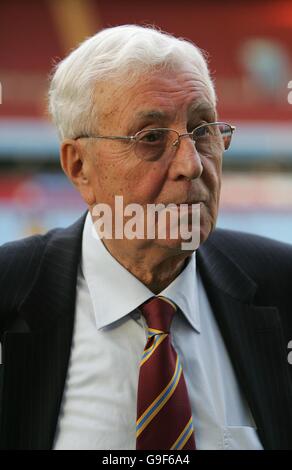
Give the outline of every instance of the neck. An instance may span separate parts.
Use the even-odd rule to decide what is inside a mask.
[[[159,294],[163,290],[178,276],[185,266],[186,260],[190,257],[191,253],[181,252],[174,254],[167,252],[169,250],[158,248],[145,249],[141,248],[137,249],[126,250],[124,246],[120,246],[119,241],[111,240],[103,240],[104,244],[107,249],[115,259],[145,285],[155,294]]]

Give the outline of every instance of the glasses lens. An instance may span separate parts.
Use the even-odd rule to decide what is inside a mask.
[[[193,137],[195,141],[196,147],[199,153],[209,154],[220,151],[226,150],[229,148],[232,136],[232,130],[230,125],[222,123],[217,124],[207,124],[200,127],[194,130]]]
[[[231,142],[232,134],[232,129],[230,125],[224,124],[220,124],[219,126],[221,135],[223,139],[224,147],[224,148],[226,151],[229,147]]]
[[[178,137],[176,132],[168,129],[148,129],[150,130],[141,131],[136,134],[135,144],[135,151],[138,158],[146,160],[156,160],[162,157],[166,153],[167,153],[172,149],[174,149],[173,143],[177,140]]]

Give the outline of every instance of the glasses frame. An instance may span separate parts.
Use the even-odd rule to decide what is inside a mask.
[[[195,131],[207,126],[224,125],[229,126],[231,131],[231,139],[233,134],[236,129],[236,126],[231,125],[225,122],[217,121],[219,122],[204,123],[194,128],[192,132],[179,134],[179,132],[174,129],[170,128],[152,128],[145,130],[138,131],[135,135],[129,136],[114,136],[110,135],[106,136],[100,135],[81,135],[73,139],[75,140],[87,138],[98,139],[121,140],[125,140],[133,142],[137,142],[137,139],[140,134],[147,131],[149,132],[153,131],[166,130],[175,132],[177,135],[177,139],[173,142],[173,146],[178,147],[180,142],[180,138],[188,136],[192,138],[193,142],[197,142],[195,141],[194,136]],[[226,150],[230,147],[228,146],[225,150]]]

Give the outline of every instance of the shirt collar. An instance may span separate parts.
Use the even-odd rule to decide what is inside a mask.
[[[85,222],[83,233],[81,264],[81,269],[87,284],[92,302],[94,311],[97,329],[101,329],[114,322],[121,319],[133,311],[140,305],[155,295],[152,291],[126,269],[112,256],[98,236],[93,224],[90,212],[88,212]],[[191,257],[189,262],[184,269],[170,285],[159,294],[164,296],[176,303],[188,321],[195,330],[199,332],[200,328],[199,310],[197,290],[196,265],[195,252]]]
[[[199,302],[196,269],[196,252],[191,256],[187,265],[183,270],[159,295],[163,295],[173,301],[180,309],[193,328],[198,332],[200,332],[200,319]]]

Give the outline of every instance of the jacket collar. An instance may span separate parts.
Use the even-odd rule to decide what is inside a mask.
[[[27,323],[31,331],[35,331],[42,330],[49,326],[61,316],[72,317],[75,307],[77,273],[81,254],[82,234],[85,220],[87,212],[72,225],[64,229],[56,229],[46,235],[48,240],[45,246],[42,258],[40,262],[37,276],[34,284],[31,290],[24,300],[20,308],[21,316]]]

